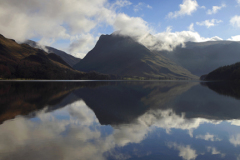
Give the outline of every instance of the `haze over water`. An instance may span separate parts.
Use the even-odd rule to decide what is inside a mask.
[[[234,83],[214,82],[206,82],[206,83],[182,81],[145,81],[131,82],[127,81],[121,82],[96,82],[0,82],[0,89],[0,159],[23,159],[40,160],[57,159],[64,160],[87,159],[106,160],[125,159],[129,160],[140,159],[182,159],[186,160],[199,159],[233,159],[240,160],[240,92],[239,85]]]

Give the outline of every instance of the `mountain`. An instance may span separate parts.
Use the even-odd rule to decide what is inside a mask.
[[[240,62],[234,64],[221,67],[213,71],[206,75],[201,76],[201,79],[204,80],[233,80],[231,81],[236,80],[240,80]]]
[[[60,50],[56,49],[52,47],[46,46],[39,46],[36,42],[31,40],[26,40],[28,41],[23,42],[35,48],[37,48],[42,49],[42,48],[46,49],[48,53],[54,53],[59,56],[67,63],[72,67],[76,64],[82,59],[78,58],[77,58]]]
[[[167,58],[161,55],[155,53],[151,51],[141,44],[135,41],[129,37],[116,35],[110,34],[112,35],[102,35],[98,41],[95,47],[78,63],[73,67],[78,70],[87,72],[92,71],[96,71],[100,73],[109,74],[113,74],[121,76],[126,76],[130,77],[134,76],[141,77],[158,78],[162,78],[197,79],[198,77],[192,74],[187,70],[182,67],[171,61]]]
[[[168,52],[170,51],[165,51],[157,52],[162,55],[163,55],[178,64],[190,71],[193,74],[199,76],[206,74],[222,66],[233,64],[239,61],[240,59],[240,42],[226,41],[209,41],[207,42],[188,42],[187,41],[185,49],[180,46],[179,46],[173,50],[175,51]]]
[[[34,48],[26,44],[17,44],[14,40],[8,39],[1,35],[0,36],[0,78],[4,78],[4,79],[8,78],[12,79],[13,78],[36,79],[94,79],[109,79],[109,76],[105,75],[100,75],[94,72],[90,73],[85,73],[72,69],[66,62],[62,60],[60,56],[53,54],[49,54],[42,50]]]

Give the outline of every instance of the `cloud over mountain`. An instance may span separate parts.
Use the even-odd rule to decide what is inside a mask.
[[[1,23],[0,28],[0,32],[4,34],[9,37],[19,40],[24,40],[28,38],[37,37],[43,37],[53,39],[59,39],[57,38],[65,39],[70,38],[72,35],[81,33],[88,32],[102,22],[110,23],[114,12],[108,5],[106,0],[83,0],[79,1],[73,0],[44,0],[40,1],[36,0],[14,0],[10,1],[6,0],[3,0],[0,7],[0,21]],[[123,3],[116,3],[115,5],[119,4]]]
[[[105,0],[30,0],[2,0],[0,7],[0,33],[7,37],[22,41],[35,38],[43,45],[51,45],[56,42],[64,40],[65,46],[62,47],[65,51],[82,58],[87,52],[93,48],[100,35],[105,33],[106,30],[118,31],[118,34],[131,36],[144,45],[151,49],[164,50],[171,50],[181,43],[184,47],[184,42],[189,41],[200,42],[210,40],[219,40],[219,38],[209,38],[201,36],[199,30],[194,30],[193,25],[190,27],[189,31],[179,30],[173,26],[177,30],[173,32],[170,27],[164,31],[167,26],[172,26],[172,24],[167,25],[159,31],[154,27],[153,23],[146,20],[143,15],[136,15],[138,11],[146,9],[149,13],[150,12],[157,8],[150,3],[134,3],[134,1],[128,0],[115,0],[113,1]],[[176,7],[179,5],[179,10],[171,12],[167,11],[169,19],[191,15],[200,8],[206,8],[203,6],[199,5],[197,0],[183,0],[181,4],[177,4]],[[198,25],[204,25],[209,28],[223,21],[219,20],[213,19],[201,22],[197,22]],[[232,26],[239,27],[240,23],[239,16],[235,15],[230,21]],[[224,5],[220,6],[214,6],[211,12],[214,13],[220,10],[219,8],[226,6]],[[130,14],[130,10],[124,13],[123,8],[130,8],[134,14]],[[195,23],[193,21],[187,24]],[[158,20],[163,24],[161,19]],[[148,36],[150,33],[153,37]],[[233,40],[237,39],[235,36]],[[58,46],[62,46],[60,43]]]

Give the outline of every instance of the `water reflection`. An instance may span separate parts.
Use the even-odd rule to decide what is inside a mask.
[[[1,84],[0,101],[2,107],[0,117],[2,121],[2,125],[0,125],[0,151],[1,159],[98,159],[102,160],[107,159],[184,159],[188,160],[195,159],[236,159],[240,158],[240,139],[239,100],[233,98],[220,95],[196,82],[137,82],[133,83],[127,82],[104,82],[99,83],[93,82],[84,83],[13,83]]]

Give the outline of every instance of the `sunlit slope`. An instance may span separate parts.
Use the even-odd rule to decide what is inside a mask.
[[[121,76],[133,76],[155,78],[164,78],[197,79],[198,77],[192,74],[187,70],[171,61],[162,55],[156,54],[151,51],[141,44],[133,40],[132,38],[115,35],[102,35],[94,48],[88,53],[84,59],[74,66],[75,69],[86,72],[91,71],[95,71],[106,74],[113,74]]]

